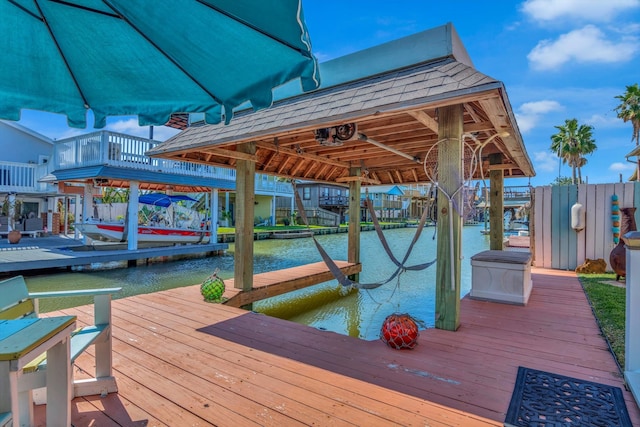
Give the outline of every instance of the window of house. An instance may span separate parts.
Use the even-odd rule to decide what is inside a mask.
[[[303,190],[303,199],[306,200],[310,200],[311,198],[311,191],[310,193],[311,188],[309,187],[304,187]]]

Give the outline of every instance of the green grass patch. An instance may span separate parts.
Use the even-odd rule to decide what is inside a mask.
[[[580,274],[578,276],[587,295],[590,301],[603,333],[609,343],[620,366],[624,369],[625,355],[625,312],[626,288],[613,286],[607,283],[609,281],[615,281],[615,274],[594,274],[586,275]]]

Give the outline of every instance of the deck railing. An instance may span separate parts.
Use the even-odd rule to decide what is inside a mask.
[[[231,169],[214,167],[195,163],[165,159],[153,158],[145,155],[146,152],[160,143],[154,140],[106,131],[100,131],[57,141],[54,148],[54,161],[55,169],[69,169],[89,166],[104,165],[172,174],[205,177],[229,180],[235,180],[235,170]]]
[[[204,177],[232,181],[236,180],[236,173],[234,169],[209,166],[196,163],[148,157],[145,153],[161,142],[148,139],[107,131],[99,131],[57,141],[54,148],[54,169],[71,169],[89,166],[104,165],[132,169],[145,170],[169,174]],[[292,188],[290,183],[277,181],[272,176],[263,178],[260,174],[256,179],[255,190],[263,193],[292,194]]]
[[[279,181],[275,177],[261,174],[257,174],[255,181],[255,188],[256,192],[264,194],[269,193],[280,195],[293,195],[293,190],[292,186],[289,182]]]
[[[29,163],[25,163],[0,161],[0,193],[16,192],[19,193],[43,193],[48,191],[52,191],[51,185],[38,181],[49,172],[49,168],[47,164],[40,165]]]

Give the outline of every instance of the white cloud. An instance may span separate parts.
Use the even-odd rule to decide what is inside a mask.
[[[618,14],[630,9],[638,8],[640,4],[639,0],[527,0],[522,5],[522,11],[535,20],[542,21],[550,21],[563,18],[572,19],[582,19],[592,21],[606,22],[610,20]]]
[[[607,39],[605,34],[598,28],[592,25],[588,25],[582,28],[562,35],[556,40],[542,40],[527,56],[533,68],[539,70],[556,69],[568,62],[574,61],[581,63],[604,63],[627,62],[634,56],[638,49],[638,42],[628,37],[621,41],[615,42]]]
[[[560,111],[564,108],[556,101],[550,100],[540,100],[542,101],[528,102],[523,104],[518,108],[518,112],[516,113],[516,117],[519,129],[522,133],[526,133],[535,127],[542,115],[555,111]]]
[[[615,162],[609,166],[609,170],[610,170],[614,172],[633,172],[635,169],[636,165],[631,163]]]
[[[550,100],[542,100],[540,101],[528,102],[523,104],[519,107],[519,111],[523,114],[530,115],[534,115],[545,114],[549,112],[558,111],[562,110],[562,106],[556,101]]]
[[[599,114],[595,114],[585,120],[585,123],[593,126],[598,129],[603,128],[621,128],[627,125],[614,114],[606,115]]]
[[[541,171],[550,172],[556,171],[558,168],[558,159],[557,155],[547,151],[540,151],[533,153],[534,164],[535,162],[534,168]]]
[[[116,121],[107,125],[106,129],[116,132],[123,133],[128,135],[141,137],[145,138],[149,138],[149,126],[139,126],[137,118],[128,118],[130,119]],[[179,130],[163,126],[154,126],[153,133],[153,140],[163,141],[176,134],[179,133]]]

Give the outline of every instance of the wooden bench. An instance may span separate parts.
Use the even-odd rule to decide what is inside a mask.
[[[77,357],[92,344],[95,348],[95,377],[90,379],[83,379],[73,380],[72,397],[100,394],[104,395],[117,391],[116,381],[112,374],[111,302],[111,295],[119,292],[122,288],[113,288],[29,293],[23,277],[17,276],[0,282],[0,319],[6,320],[38,317],[38,300],[42,298],[53,298],[87,296],[94,295],[94,324],[80,328],[73,332],[70,345],[70,363],[73,364]],[[46,355],[44,354],[24,367],[19,384],[19,400],[21,411],[32,411],[34,396],[31,391],[46,387]],[[41,396],[45,394],[40,391],[35,394],[36,403],[44,403]]]

